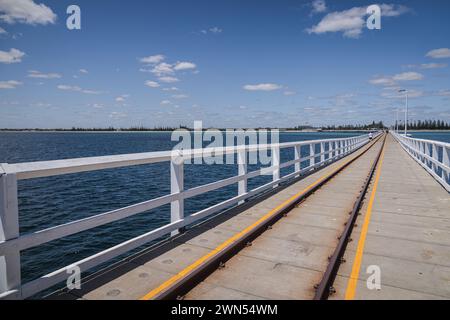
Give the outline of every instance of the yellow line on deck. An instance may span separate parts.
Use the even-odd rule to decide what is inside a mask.
[[[366,239],[371,217],[373,205],[379,181],[385,150],[385,145],[383,148],[374,183],[370,198],[366,212],[357,247],[350,277],[348,281],[345,296],[345,300],[353,300],[355,296],[357,283],[359,276],[365,244]]]
[[[230,238],[221,244],[210,252],[193,263],[154,289],[149,292],[144,296],[138,300],[149,300],[155,297],[160,293],[194,270],[210,258],[214,256],[231,244],[239,239],[276,214],[276,212],[285,206],[294,201],[299,197],[306,193],[327,178],[344,167],[354,159],[352,158],[336,169],[329,174],[326,174],[305,188],[305,189],[294,195],[273,209],[254,223]],[[378,140],[368,147],[373,146]]]

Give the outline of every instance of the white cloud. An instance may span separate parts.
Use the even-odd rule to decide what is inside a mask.
[[[311,33],[320,34],[328,32],[343,32],[345,37],[358,38],[362,32],[362,30],[364,23],[364,19],[363,19],[366,14],[366,9],[362,7],[355,7],[348,10],[337,12],[332,12],[328,14],[316,25],[311,28],[307,29],[307,32],[311,34]]]
[[[208,30],[212,33],[218,34],[216,33],[222,33],[223,30],[221,28],[215,27],[213,27]]]
[[[191,62],[177,62],[175,65],[174,70],[178,70],[176,71],[182,70],[195,69],[197,65]]]
[[[77,86],[63,85],[58,85],[57,88],[61,90],[77,91],[81,91],[81,88]]]
[[[26,54],[25,53],[17,49],[13,48],[9,50],[11,51],[1,51],[0,49],[0,63],[10,64],[13,63],[18,63],[22,61],[22,57]]]
[[[53,105],[49,103],[40,102],[37,102],[35,103],[31,103],[30,106],[37,107],[49,107]]]
[[[243,87],[245,90],[252,91],[272,91],[277,90],[283,88],[280,85],[271,83],[263,83],[261,84],[250,85],[246,85]]]
[[[167,100],[163,100],[163,102],[162,100],[160,104],[163,105],[170,105],[171,103],[171,101]]]
[[[179,79],[175,77],[167,76],[163,76],[165,77],[161,77],[158,79],[162,82],[167,83],[174,83],[179,81]]]
[[[438,93],[439,96],[450,96],[450,90],[446,89],[444,90],[439,90]]]
[[[412,81],[419,80],[423,79],[423,75],[419,73],[415,72],[404,72],[406,73],[402,73],[394,75],[392,79],[395,81]]]
[[[49,79],[61,78],[61,75],[57,73],[49,73],[45,74],[35,70],[30,70],[28,76],[28,77],[32,78],[36,78]]]
[[[309,34],[321,34],[329,32],[343,32],[344,37],[353,38],[359,38],[366,23],[365,18],[367,16],[366,7],[354,7],[348,10],[332,12],[328,14],[316,25],[306,30]],[[382,16],[389,17],[395,17],[400,15],[409,11],[407,7],[399,5],[387,4],[380,5]]]
[[[393,87],[395,86],[397,81],[414,81],[423,79],[423,75],[419,73],[415,72],[405,72],[403,73],[397,74],[391,77],[384,76],[382,77],[377,77],[370,80],[368,82],[374,85],[380,85],[388,87]]]
[[[161,62],[165,59],[165,56],[160,54],[156,55],[154,55],[141,58],[140,61],[140,62],[148,64],[157,64]]]
[[[87,94],[100,94],[103,92],[99,91],[86,89],[82,89],[81,92]]]
[[[171,96],[173,97],[171,98],[180,99],[188,98],[190,96],[183,94],[176,94]]]
[[[41,24],[45,25],[51,23],[55,23],[57,17],[55,13],[48,7],[43,4],[37,4],[32,0],[0,0],[0,20],[11,24],[16,22],[29,24],[33,25],[37,24]]]
[[[93,106],[92,107],[97,109],[101,109],[105,107],[104,106],[103,104],[95,103],[91,105]]]
[[[174,73],[173,66],[170,64],[164,62],[155,66],[150,72],[151,72],[157,76],[169,75]]]
[[[125,100],[130,96],[128,94],[125,94],[121,95],[115,98],[115,101],[118,102],[122,103],[126,101]]]
[[[0,28],[0,34],[7,34],[7,31],[1,27]]]
[[[294,95],[297,93],[294,91],[286,91],[283,93],[285,96],[289,96]]]
[[[412,68],[429,69],[433,69],[444,68],[448,66],[446,63],[423,63],[425,64],[415,65],[417,64],[412,64],[404,66],[406,68]]]
[[[219,34],[223,32],[223,29],[220,28],[216,26],[215,27],[211,27],[207,29],[204,29],[200,31],[203,34],[209,34],[207,33]]]
[[[87,94],[99,94],[102,92],[92,90],[84,89],[78,86],[64,85],[58,85],[57,88],[61,90],[79,92]]]
[[[176,91],[180,90],[176,87],[166,87],[168,88],[164,88],[161,90],[166,91]]]
[[[382,4],[380,5],[382,16],[383,17],[396,17],[406,13],[410,11],[411,10],[407,7],[402,5],[388,4]]]
[[[422,64],[419,66],[423,69],[429,69],[444,68],[448,66],[447,64],[431,63],[427,63],[429,64]]]
[[[127,113],[123,112],[111,112],[109,116],[111,118],[115,120],[122,119],[120,118],[125,118],[127,117]]]
[[[151,88],[155,88],[160,87],[160,84],[154,81],[148,80],[145,83],[145,85]]]
[[[79,69],[79,72],[82,73],[86,74],[89,72],[85,69]]]
[[[324,0],[315,0],[311,3],[312,9],[312,13],[321,13],[326,11],[327,9],[326,4]]]
[[[382,92],[381,95],[383,98],[394,99],[404,99],[405,95],[404,93],[398,92],[398,89],[397,91],[391,92]],[[415,98],[422,97],[424,94],[424,92],[420,90],[409,89],[408,92],[408,98]]]
[[[436,49],[429,51],[426,55],[426,57],[437,58],[450,58],[450,49],[448,48],[439,48],[441,49]]]
[[[15,89],[17,86],[22,85],[22,82],[17,81],[13,80],[8,80],[10,81],[0,81],[0,89]]]

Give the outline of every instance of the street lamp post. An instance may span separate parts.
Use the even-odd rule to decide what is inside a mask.
[[[404,133],[405,137],[407,135],[407,131],[408,115],[408,92],[406,89],[402,89],[397,92],[402,93],[404,92],[405,94],[406,99],[405,104],[405,124]]]
[[[398,121],[399,121],[398,117],[398,113],[399,109],[397,107],[396,112],[396,121],[395,128],[395,132],[398,133]]]

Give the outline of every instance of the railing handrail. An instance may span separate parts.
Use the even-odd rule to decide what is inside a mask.
[[[208,216],[230,207],[279,184],[331,162],[335,161],[357,150],[369,141],[368,134],[358,136],[343,138],[289,142],[285,143],[235,146],[222,148],[209,148],[184,150],[182,154],[183,160],[204,156],[214,156],[235,153],[247,160],[248,153],[270,149],[273,157],[270,167],[247,172],[247,161],[237,163],[240,172],[235,176],[185,190],[184,185],[184,161],[174,162],[173,151],[165,151],[73,159],[9,164],[0,164],[0,256],[7,258],[0,261],[0,298],[27,298],[66,279],[68,267],[78,266],[83,272],[126,252],[170,233],[175,234],[182,228]],[[170,161],[171,187],[170,194],[128,206],[23,235],[19,233],[19,220],[17,198],[17,180],[129,166],[162,162]],[[163,226],[86,258],[27,283],[22,284],[20,278],[20,252],[27,249],[55,240],[151,210],[166,204],[171,204],[171,222]],[[184,217],[184,200],[188,198],[227,186],[238,182],[238,195],[188,216]],[[272,181],[252,190],[247,190],[247,180],[268,173],[273,174]],[[280,164],[280,149],[294,147],[294,159]],[[294,171],[280,178],[280,169],[295,165]],[[308,156],[301,157],[301,146],[309,146]],[[309,160],[309,165],[301,169],[301,163]],[[320,145],[320,152],[316,152],[316,145]],[[379,136],[380,132],[373,136]]]
[[[440,141],[414,138],[403,135],[395,132],[391,132],[396,139],[407,153],[426,170],[450,193],[450,143]],[[441,149],[442,157],[439,157],[439,149]]]
[[[137,153],[90,157],[74,158],[68,159],[26,162],[10,164],[8,163],[0,163],[5,173],[16,173],[18,180],[28,179],[83,172],[147,164],[170,161],[173,155],[173,151],[158,151],[154,152]],[[355,137],[326,139],[268,144],[243,145],[224,147],[215,147],[196,149],[190,149],[182,150],[181,156],[187,160],[201,157],[205,154],[213,153],[216,155],[221,155],[234,154],[243,151],[251,152],[267,150],[274,148],[278,148],[283,149],[291,147],[322,143],[344,141],[348,141]],[[369,136],[365,134],[357,137]]]
[[[392,132],[394,134],[404,139],[409,140],[424,142],[436,144],[437,145],[446,147],[450,147],[450,143],[445,142],[441,141],[434,140],[428,139],[418,138],[414,138],[406,136],[403,134]]]

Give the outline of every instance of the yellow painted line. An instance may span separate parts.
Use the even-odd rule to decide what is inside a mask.
[[[331,175],[342,168],[354,159],[352,158],[329,174],[326,174],[305,188],[305,189],[294,195],[282,203],[248,227],[236,234],[196,261],[154,289],[149,292],[138,300],[149,300],[155,297],[162,292],[197,268],[203,263],[217,254],[222,250],[245,235],[270,218],[275,215],[275,213],[286,205],[294,201],[299,197],[306,193]],[[368,147],[373,146],[378,140]]]
[[[353,300],[355,296],[356,291],[357,283],[359,276],[362,260],[364,252],[365,244],[366,239],[371,217],[373,205],[375,198],[379,181],[380,176],[383,162],[385,150],[385,146],[384,145],[380,159],[372,191],[370,197],[363,224],[355,255],[351,274],[349,279],[347,285],[345,296],[345,300]]]

